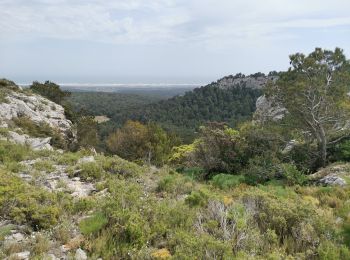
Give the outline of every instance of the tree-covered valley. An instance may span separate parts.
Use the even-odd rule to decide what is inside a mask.
[[[27,88],[20,88],[14,81],[0,79],[0,259],[276,259],[350,259],[350,62],[342,49],[326,50],[317,48],[309,54],[297,53],[291,55],[289,70],[276,73],[228,76],[210,84],[170,98],[138,94],[91,92],[68,92],[52,81],[34,82]],[[108,120],[97,120],[96,116],[105,116]]]

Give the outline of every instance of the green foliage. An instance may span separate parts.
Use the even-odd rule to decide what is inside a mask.
[[[250,159],[248,163],[247,167],[242,170],[242,174],[245,176],[245,180],[248,184],[255,185],[259,183],[264,183],[272,179],[277,176],[278,171],[278,167],[277,166],[279,162],[277,158],[276,158],[271,154],[267,153],[260,156],[257,156]]]
[[[96,233],[103,229],[106,224],[108,223],[108,219],[100,212],[98,212],[93,215],[93,216],[83,219],[79,224],[80,231],[85,235],[88,235]]]
[[[184,167],[185,168],[181,167],[182,168],[178,168],[177,171],[178,172],[191,179],[199,181],[199,180],[203,180],[203,176],[205,176],[205,170],[203,168],[197,167],[192,167],[188,168]]]
[[[196,147],[194,142],[193,144],[177,146],[172,148],[172,152],[170,157],[169,159],[169,163],[172,165],[186,165],[188,162],[190,157],[194,152]]]
[[[244,176],[238,175],[222,174],[218,174],[213,177],[211,181],[214,186],[224,190],[232,188],[238,185],[244,181]]]
[[[135,161],[139,161],[161,165],[168,160],[172,148],[176,142],[176,138],[167,134],[164,130],[155,124],[144,125],[136,121],[127,121],[125,125],[109,136],[107,142],[107,146],[110,152],[115,153],[125,159]]]
[[[30,150],[27,146],[19,145],[3,141],[0,141],[0,160],[2,163],[9,162],[14,162],[12,161],[18,162],[24,160],[29,156]]]
[[[344,141],[339,143],[333,148],[332,155],[332,160],[337,161],[350,161],[350,140],[346,140]]]
[[[226,89],[220,88],[217,83],[213,83],[206,86],[188,92],[181,96],[176,96],[167,100],[158,101],[160,98],[143,95],[135,95],[116,93],[73,93],[69,100],[74,107],[75,111],[86,111],[85,114],[96,115],[107,115],[118,126],[122,126],[128,119],[138,120],[142,122],[156,122],[161,125],[164,129],[173,131],[187,142],[191,142],[194,138],[196,129],[205,122],[210,121],[221,121],[226,122],[231,126],[237,125],[237,123],[249,118],[255,110],[255,102],[261,93],[260,90],[238,86]],[[102,124],[100,135],[104,138],[106,135],[105,127],[109,127],[111,123]]]
[[[189,205],[193,207],[196,206],[205,206],[208,202],[209,195],[208,195],[206,191],[202,190],[197,190],[199,191],[192,191],[190,195],[187,198],[186,196],[185,202]]]
[[[279,80],[274,84],[270,84],[267,89],[267,94],[277,101],[289,111],[287,117],[289,122],[288,127],[302,132],[308,132],[312,135],[305,135],[305,142],[313,143],[317,144],[318,152],[316,156],[319,166],[325,166],[327,161],[327,152],[329,145],[344,137],[348,136],[348,132],[345,128],[340,130],[338,126],[346,125],[350,110],[350,102],[347,94],[349,90],[348,85],[350,78],[350,63],[345,56],[343,50],[337,48],[333,51],[317,48],[307,56],[301,53],[290,55],[291,68],[286,72],[280,74]],[[338,137],[333,140],[334,136]]]
[[[236,126],[238,123],[250,118],[255,109],[255,101],[261,94],[260,90],[240,86],[224,89],[219,87],[216,82],[196,89],[181,96],[177,96],[173,98],[146,106],[132,113],[131,117],[145,121],[154,121],[160,124],[166,129],[171,129],[176,130],[176,133],[188,142],[193,140],[195,130],[201,125],[209,121],[227,122],[231,126]]]
[[[100,164],[93,162],[89,162],[87,163],[82,163],[80,166],[80,170],[78,173],[79,177],[80,177],[84,180],[89,180],[93,179],[98,180],[102,178],[104,173],[103,170],[102,166]]]
[[[287,184],[291,186],[294,185],[301,185],[305,184],[307,180],[307,176],[302,172],[298,170],[296,166],[293,164],[281,164],[281,168],[283,177],[286,179]]]
[[[162,178],[158,183],[157,190],[159,192],[166,192],[171,193],[177,196],[183,194],[190,193],[193,187],[192,181],[184,177],[182,177],[177,174],[170,174],[172,175],[167,175]]]
[[[41,189],[31,187],[31,186],[25,183],[20,179],[12,174],[0,170],[0,215],[4,217],[9,218],[20,224],[26,223],[30,225],[35,229],[47,228],[57,223],[60,213],[60,209],[55,204],[55,196]]]
[[[49,160],[39,160],[34,163],[34,168],[39,171],[42,171],[51,172],[55,169],[52,162]]]
[[[44,82],[46,83],[41,83],[36,81],[35,82],[34,81],[30,87],[30,88],[33,92],[43,96],[54,102],[58,104],[62,104],[63,100],[67,97],[70,96],[70,92],[64,91],[62,91],[58,85],[52,82],[48,81]]]
[[[105,157],[100,160],[101,162],[102,168],[107,172],[111,174],[120,175],[125,177],[138,176],[143,173],[144,169],[138,165],[132,162],[127,161],[117,156],[112,156],[114,157]]]
[[[21,117],[14,118],[13,120],[17,127],[21,128],[22,131],[27,134],[33,137],[40,137],[42,138],[47,137],[51,137],[51,143],[54,147],[63,149],[66,148],[67,144],[66,140],[64,138],[60,133],[58,130],[52,128],[49,124],[45,123],[41,123],[37,124],[33,122],[30,118],[25,116],[21,116]]]
[[[92,116],[83,116],[78,119],[77,120],[77,139],[79,147],[87,148],[92,147],[96,147],[99,143],[99,138],[97,130],[97,123]]]
[[[0,79],[0,103],[6,103],[9,101],[6,98],[8,95],[10,91],[19,91],[19,87],[13,82],[6,79]]]
[[[241,149],[240,137],[239,132],[226,126],[225,124],[217,123],[210,123],[200,129],[200,136],[199,141],[195,143],[194,158],[196,164],[205,169],[207,173],[219,172],[234,173],[239,171],[243,163],[243,158],[240,153]]]

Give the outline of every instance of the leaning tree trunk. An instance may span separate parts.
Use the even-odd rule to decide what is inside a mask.
[[[325,132],[323,127],[321,125],[319,128],[319,145],[320,158],[321,166],[324,167],[326,166],[327,158],[327,140]]]

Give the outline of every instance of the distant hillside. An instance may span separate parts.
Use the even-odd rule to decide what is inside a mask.
[[[142,107],[148,104],[160,101],[162,99],[158,96],[145,95],[127,94],[117,93],[95,92],[72,92],[71,96],[67,100],[71,102],[75,111],[81,111],[88,114],[96,116],[101,115],[106,115],[118,122],[119,117],[123,115],[129,111],[137,108]]]
[[[233,127],[239,123],[250,118],[255,110],[255,104],[257,99],[262,93],[262,88],[269,80],[277,80],[277,73],[273,72],[267,76],[261,73],[257,73],[249,76],[238,74],[234,76],[228,76],[203,87],[197,88],[189,92],[182,96],[177,96],[167,100],[163,100],[153,104],[148,105],[129,114],[127,117],[137,120],[144,121],[154,121],[159,123],[167,129],[175,131],[186,140],[191,140],[199,126],[208,121],[217,121],[226,122]]]
[[[157,93],[152,93],[155,95],[142,95],[115,93],[91,92],[73,92],[69,100],[73,105],[75,110],[85,110],[88,114],[97,115],[106,115],[113,120],[105,126],[102,131],[102,136],[106,136],[109,131],[122,124],[129,119],[145,122],[153,121],[158,123],[168,130],[175,132],[186,141],[191,141],[195,135],[198,127],[209,121],[214,121],[227,122],[230,126],[234,127],[239,123],[252,117],[255,110],[255,104],[257,99],[262,93],[262,89],[268,80],[277,80],[277,73],[271,73],[267,76],[261,73],[257,73],[247,76],[241,74],[227,76],[217,81],[202,87],[191,90],[182,95],[178,95],[168,99],[161,98]]]

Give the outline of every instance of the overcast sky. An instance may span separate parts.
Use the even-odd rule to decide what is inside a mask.
[[[48,79],[59,82],[130,82],[148,82],[208,83],[228,74],[263,72],[274,70],[285,70],[288,66],[288,55],[297,52],[310,52],[317,46],[327,48],[342,47],[350,57],[350,0],[171,0],[0,0],[0,77],[6,77],[19,82],[28,82]]]

